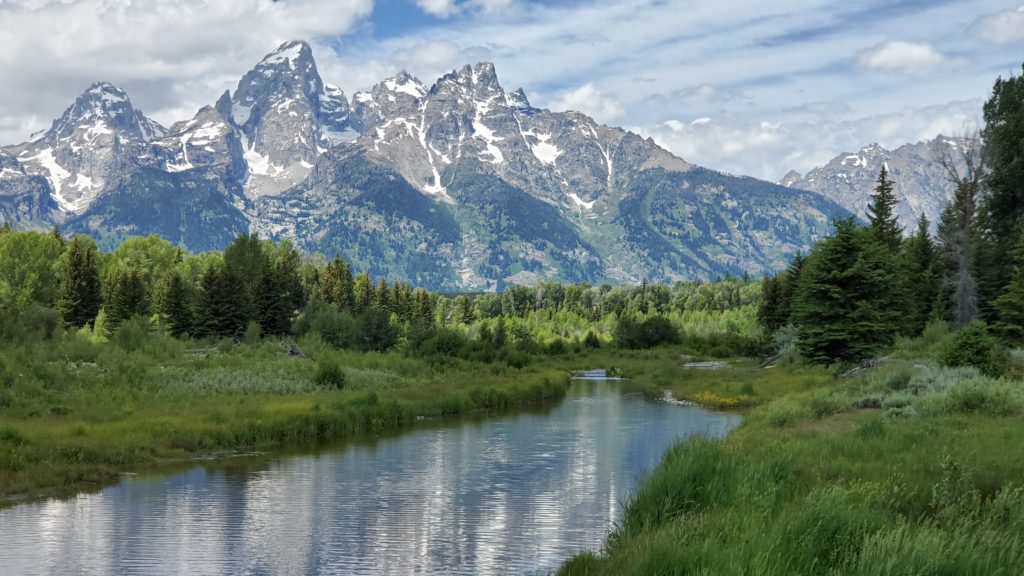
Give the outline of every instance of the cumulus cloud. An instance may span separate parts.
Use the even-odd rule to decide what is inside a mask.
[[[315,40],[343,33],[372,10],[373,0],[144,0],[128,2],[116,0],[9,1],[0,2],[0,74],[0,142],[11,143],[25,137],[23,124],[29,109],[44,123],[60,114],[92,81],[105,80],[122,86],[140,108],[164,123],[182,118],[175,115],[211,102],[225,89],[234,87],[238,77],[281,42],[291,39]],[[318,61],[329,61],[334,55],[330,49],[315,45]]]
[[[989,41],[999,44],[1004,44],[1024,42],[1024,5],[1020,5],[1016,10],[1009,10],[993,14],[984,15],[975,20],[969,28],[970,31]]]
[[[945,62],[946,58],[929,44],[900,41],[887,41],[863,52],[859,55],[858,62],[863,67],[875,70],[916,74],[921,74],[929,72]]]
[[[556,99],[549,103],[548,107],[553,110],[558,111],[570,110],[584,113],[602,122],[609,122],[622,116],[623,108],[618,102],[606,96],[590,82],[573,90],[566,92]]]

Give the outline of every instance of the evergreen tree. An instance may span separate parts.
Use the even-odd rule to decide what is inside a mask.
[[[806,263],[806,258],[799,251],[790,264],[785,273],[780,276],[778,282],[779,302],[777,315],[780,327],[790,323],[792,315],[792,304],[794,296],[801,280],[802,272]]]
[[[994,328],[1004,337],[1018,343],[1024,341],[1024,225],[1019,233],[1017,243],[1012,254],[1012,276],[999,297],[995,300],[994,304],[999,313],[999,321]]]
[[[759,324],[770,334],[778,330],[784,323],[780,317],[780,293],[779,289],[780,281],[779,277],[772,277],[765,275],[762,284],[762,292],[757,314]]]
[[[353,308],[357,313],[361,312],[371,306],[373,301],[373,286],[372,281],[368,272],[363,272],[356,276],[353,285]]]
[[[902,240],[902,229],[899,225],[895,212],[896,200],[893,190],[893,183],[889,178],[887,167],[883,164],[879,174],[872,198],[872,203],[868,206],[867,211],[870,228],[875,239],[882,245],[888,247],[890,251],[894,253],[899,250]]]
[[[984,158],[987,169],[984,179],[986,193],[980,207],[983,234],[978,237],[977,261],[974,269],[977,280],[979,300],[983,317],[993,323],[1001,323],[994,317],[999,308],[991,305],[1015,275],[1015,266],[1009,256],[1017,241],[1017,229],[1024,221],[1024,145],[1024,74],[996,80],[990,97],[983,107],[984,127],[981,140],[985,143]]]
[[[61,274],[61,292],[57,302],[57,308],[66,326],[84,326],[95,318],[101,306],[102,300],[101,285],[96,247],[92,241],[82,236],[76,236],[68,245],[66,257]]]
[[[137,268],[126,266],[119,266],[110,273],[107,284],[107,299],[106,303],[107,317],[110,327],[115,328],[128,319],[135,315],[147,315],[149,310],[149,302],[145,280]]]
[[[333,305],[340,310],[352,307],[353,301],[353,281],[351,269],[345,260],[336,255],[334,260],[327,264],[324,268],[314,287],[314,295],[322,302]]]
[[[191,333],[193,326],[192,296],[187,284],[180,274],[173,270],[167,272],[160,282],[159,288],[158,311],[166,320],[169,332],[175,336],[181,336]]]
[[[929,222],[923,213],[918,220],[916,234],[906,241],[905,264],[906,273],[905,277],[909,294],[905,328],[907,335],[913,336],[921,333],[928,321],[933,315],[933,310],[940,293],[941,267],[936,246],[929,232]]]
[[[455,321],[458,323],[466,325],[471,324],[475,318],[475,312],[473,308],[472,302],[468,296],[464,295],[460,295],[454,299]]]
[[[260,277],[254,297],[257,313],[257,320],[263,332],[267,334],[278,335],[288,332],[291,326],[291,319],[296,309],[292,283],[292,275],[285,262],[279,262],[273,265],[268,262]]]
[[[209,267],[202,276],[198,307],[200,321],[196,331],[205,336],[229,336],[240,334],[245,328],[252,315],[252,308],[249,293],[244,288],[243,279],[231,268],[217,263]]]
[[[390,293],[388,284],[385,278],[381,277],[378,282],[373,292],[373,306],[379,310],[386,312],[390,312],[391,308]]]
[[[871,229],[861,228],[850,218],[837,221],[835,235],[817,244],[805,263],[793,302],[793,318],[798,328],[800,351],[804,357],[814,362],[857,361],[870,357],[894,340],[899,320],[899,311],[894,305],[891,289],[895,276],[894,260],[887,256],[875,240]]]

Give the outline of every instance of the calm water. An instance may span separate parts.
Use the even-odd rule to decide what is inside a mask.
[[[0,574],[520,574],[547,573],[576,550],[599,548],[644,471],[653,468],[672,441],[695,434],[721,436],[738,423],[738,417],[649,401],[619,382],[583,381],[574,383],[564,401],[550,409],[485,420],[453,422],[441,427],[418,427],[398,435],[353,442],[316,453],[231,462],[168,476],[132,477],[101,492],[65,500],[27,504],[0,511]]]

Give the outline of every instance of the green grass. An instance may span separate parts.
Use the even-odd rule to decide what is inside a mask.
[[[226,450],[249,450],[314,444],[363,432],[392,429],[423,419],[462,414],[506,411],[515,407],[547,402],[562,397],[568,384],[568,370],[540,364],[519,369],[452,359],[428,361],[397,353],[371,354],[331,350],[312,337],[299,343],[310,358],[291,358],[273,342],[227,347],[205,356],[188,353],[189,344],[154,335],[137,351],[129,352],[107,343],[94,344],[70,334],[59,341],[6,347],[0,367],[0,497],[69,493],[106,485],[123,472],[179,464],[200,454]],[[328,385],[317,378],[319,364],[335,364],[342,374]]]
[[[732,435],[721,441],[698,440],[675,445],[637,490],[603,551],[578,553],[561,568],[559,574],[824,574],[1020,574],[1024,561],[1024,383],[980,377],[976,371],[916,368],[912,361],[897,360],[854,379],[832,379],[824,371],[784,368],[757,371],[741,363],[729,371],[697,373],[675,385],[680,394],[705,389],[728,395],[750,382],[761,400]],[[856,408],[877,403],[888,408]]]

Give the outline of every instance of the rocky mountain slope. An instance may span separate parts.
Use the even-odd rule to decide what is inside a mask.
[[[779,183],[790,188],[815,191],[829,198],[860,217],[865,217],[867,207],[870,203],[879,172],[883,164],[887,166],[894,184],[899,220],[907,231],[913,230],[917,218],[923,213],[933,224],[937,222],[947,202],[952,196],[953,188],[946,170],[939,161],[943,157],[949,157],[959,169],[963,170],[963,152],[965,147],[978,145],[972,139],[939,136],[933,140],[904,145],[890,151],[876,144],[871,144],[854,153],[843,153],[822,166],[803,174],[792,170]]]
[[[403,72],[347,99],[341,90],[322,81],[308,44],[288,41],[265,58],[214,104],[166,129],[145,117],[119,89],[103,83],[92,86],[49,129],[26,143],[1,149],[0,165],[0,217],[26,228],[59,224],[65,231],[90,233],[107,246],[128,235],[156,233],[193,250],[218,249],[246,230],[274,239],[290,238],[305,250],[345,256],[359,268],[439,289],[482,290],[552,278],[574,281],[665,281],[776,269],[827,232],[830,219],[847,211],[818,194],[695,167],[634,133],[599,124],[583,114],[535,109],[521,89],[506,93],[490,63],[462,67],[427,85]]]

